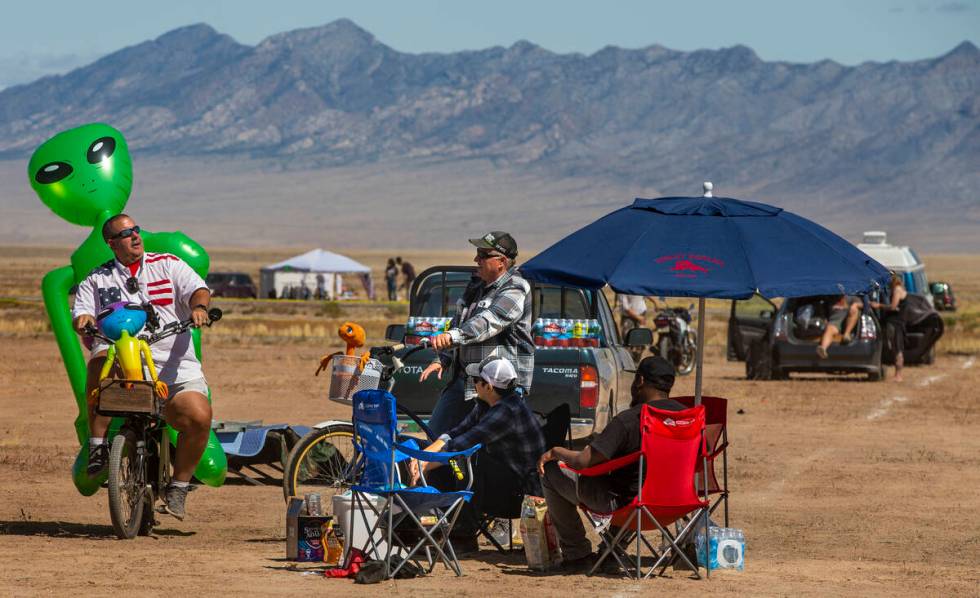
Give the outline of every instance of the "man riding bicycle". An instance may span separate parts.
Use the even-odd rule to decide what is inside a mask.
[[[163,253],[145,253],[139,228],[127,214],[119,214],[106,221],[102,230],[103,238],[115,255],[114,259],[96,268],[79,284],[72,313],[74,329],[82,335],[88,326],[96,326],[96,315],[112,303],[127,302],[152,305],[162,326],[191,318],[196,327],[208,323],[210,292],[202,278],[177,256]],[[164,505],[158,509],[183,521],[185,514],[185,500],[190,487],[190,480],[208,441],[212,416],[207,385],[189,331],[152,345],[152,355],[158,369],[159,379],[167,384],[169,392],[164,408],[165,421],[180,433],[173,465],[173,480],[163,493]],[[108,464],[109,446],[106,437],[111,418],[95,412],[99,375],[105,361],[108,347],[103,341],[94,338],[88,365],[87,388],[90,436],[88,476],[100,476]]]

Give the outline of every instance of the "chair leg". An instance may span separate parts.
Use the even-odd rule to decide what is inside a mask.
[[[658,576],[663,575],[670,562],[667,557],[677,554],[693,571],[696,579],[701,578],[697,565],[691,561],[679,546],[695,528],[706,513],[706,509],[700,509],[696,512],[694,517],[686,524],[682,531],[675,536],[670,533],[668,529],[662,526],[646,509],[641,507],[645,514],[649,516],[652,521],[661,532],[667,540],[669,545],[657,561],[643,577],[645,579],[649,578],[659,566],[660,570]]]
[[[441,530],[443,538],[441,542],[435,539],[418,518],[408,507],[401,498],[396,495],[395,497],[403,511],[415,524],[423,536],[410,550],[408,554],[403,560],[389,575],[394,576],[408,560],[412,559],[417,552],[424,547],[430,547],[434,549],[444,564],[458,576],[462,576],[462,572],[450,540],[449,534],[460,513],[463,500],[458,498],[439,518],[432,530]]]
[[[628,531],[632,531],[631,526],[637,516],[637,512],[635,509],[625,524],[620,528],[618,532],[612,540],[606,539],[610,534],[605,534],[601,537],[605,546],[603,551],[592,568],[588,571],[587,575],[591,577],[609,555],[613,554],[629,578],[634,578],[629,567],[621,559],[619,555],[615,552],[619,545],[623,537]]]

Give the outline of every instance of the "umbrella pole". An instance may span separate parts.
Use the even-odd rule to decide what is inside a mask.
[[[695,394],[695,405],[700,405],[702,398],[702,380],[703,356],[705,337],[705,297],[700,297],[698,305],[698,320],[697,333],[698,339],[696,353],[696,371]]]

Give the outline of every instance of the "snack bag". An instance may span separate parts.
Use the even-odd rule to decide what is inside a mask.
[[[533,570],[546,571],[559,563],[561,559],[555,530],[548,513],[545,501],[542,497],[525,496],[522,505],[520,527],[521,536],[525,551],[526,558],[529,568]]]

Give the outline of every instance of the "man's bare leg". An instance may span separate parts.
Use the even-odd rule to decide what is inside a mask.
[[[849,339],[858,321],[862,307],[858,302],[850,304],[849,311],[842,336],[846,339]]]
[[[88,399],[88,417],[90,436],[93,438],[105,438],[111,419],[110,417],[97,414],[95,411],[96,402],[92,396],[93,391],[99,386],[99,376],[106,358],[106,352],[102,351],[93,356],[88,363],[87,369],[86,392]],[[109,373],[111,377],[117,368],[114,366],[113,371]]]
[[[209,438],[212,414],[211,408],[206,396],[198,392],[188,390],[177,394],[166,403],[165,414],[167,423],[180,433],[174,461],[174,480],[187,483],[191,478],[199,460],[205,449]]]
[[[164,506],[158,510],[172,515],[182,521],[184,517],[186,496],[190,488],[189,483],[200,458],[206,448],[209,437],[212,412],[206,396],[199,392],[187,390],[179,393],[170,398],[165,407],[165,417],[169,425],[179,432],[174,462],[173,480],[164,491]]]
[[[827,350],[832,343],[834,336],[839,333],[839,329],[832,324],[828,324],[825,329],[822,335],[821,340],[817,348],[817,353],[820,358],[823,359],[827,358]]]
[[[86,471],[91,478],[101,475],[107,466],[109,451],[108,441],[106,437],[111,418],[97,414],[95,410],[97,402],[93,397],[92,393],[99,385],[99,376],[106,358],[106,351],[101,351],[91,358],[87,366],[86,393],[88,404],[88,423],[90,432],[88,465]],[[114,366],[109,375],[118,375],[118,367]]]

